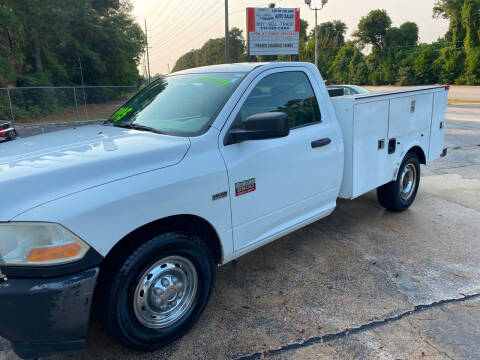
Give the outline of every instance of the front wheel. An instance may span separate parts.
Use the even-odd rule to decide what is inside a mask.
[[[420,163],[416,154],[412,153],[407,153],[400,167],[397,175],[397,179],[377,188],[377,197],[380,204],[388,210],[397,212],[406,210],[413,202],[417,193],[420,181]]]
[[[108,269],[107,280],[102,282],[102,306],[100,314],[108,331],[128,347],[139,350],[154,350],[166,345],[185,334],[199,318],[207,303],[213,286],[214,276],[214,264],[208,248],[199,238],[173,233],[167,233],[152,238],[132,253],[125,262],[115,269]]]

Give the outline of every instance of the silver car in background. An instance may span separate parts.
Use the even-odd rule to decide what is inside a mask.
[[[356,85],[328,85],[327,88],[331,97],[340,96],[352,95],[359,94],[366,94],[370,92],[370,91],[360,86]]]

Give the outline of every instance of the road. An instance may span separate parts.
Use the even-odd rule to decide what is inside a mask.
[[[374,191],[352,201],[339,201],[337,209],[331,216],[293,233],[218,269],[216,286],[210,302],[200,321],[185,337],[164,349],[151,353],[139,353],[123,348],[107,335],[94,316],[89,332],[87,345],[83,353],[69,358],[74,359],[260,359],[264,357],[276,359],[415,359],[480,359],[480,104],[448,106],[446,137],[448,156],[422,169],[423,175],[416,201],[408,211],[397,214],[387,212],[377,203]],[[0,359],[15,359],[7,343],[2,341]]]

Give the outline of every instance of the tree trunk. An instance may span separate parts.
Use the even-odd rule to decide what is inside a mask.
[[[5,27],[3,31],[3,35],[4,41],[5,46],[9,48],[10,49],[12,49],[12,46],[9,32],[8,27]]]
[[[40,73],[44,71],[40,51],[40,44],[37,36],[33,39],[34,53],[35,63],[36,71]]]

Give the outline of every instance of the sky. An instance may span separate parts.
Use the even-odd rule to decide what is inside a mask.
[[[178,0],[131,0],[134,6],[133,14],[143,29],[146,18],[149,37],[150,69],[151,74],[160,73],[164,74],[173,68],[176,60],[182,55],[192,49],[200,48],[206,40],[224,36],[225,28],[224,18],[225,14],[224,0],[198,0],[194,1]],[[335,20],[340,20],[348,25],[347,38],[354,32],[361,17],[367,15],[370,10],[377,9],[386,9],[392,20],[392,26],[398,26],[407,21],[414,21],[419,27],[420,41],[428,43],[436,40],[446,33],[448,26],[448,20],[432,18],[432,11],[435,0],[329,0],[323,9],[318,12],[318,23]],[[313,28],[314,20],[314,12],[310,10],[303,0],[229,0],[229,26],[241,28],[245,32],[246,20],[245,7],[264,7],[270,2],[274,2],[276,6],[285,8],[292,7],[300,8],[300,16],[309,22],[309,31]],[[312,0],[312,6],[320,6],[321,0]]]

